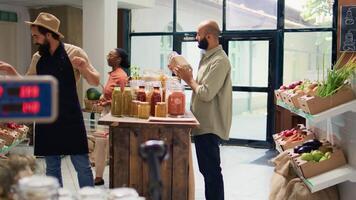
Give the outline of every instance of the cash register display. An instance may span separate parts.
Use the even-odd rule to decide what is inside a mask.
[[[4,121],[8,120],[15,121],[49,121],[54,119],[57,113],[56,109],[57,105],[56,87],[56,81],[52,78],[44,78],[30,79],[12,79],[0,80],[0,121]]]

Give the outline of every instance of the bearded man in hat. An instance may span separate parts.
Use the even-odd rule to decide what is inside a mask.
[[[40,156],[44,156],[46,163],[46,175],[56,177],[59,181],[60,185],[63,186],[61,171],[61,155],[69,155],[78,175],[78,179],[80,187],[89,186],[93,186],[93,176],[88,156],[88,149],[86,133],[76,88],[76,84],[82,75],[89,84],[95,86],[99,85],[99,74],[91,64],[86,53],[79,47],[61,42],[64,37],[59,31],[60,22],[54,15],[47,13],[40,13],[34,22],[25,22],[31,26],[31,31],[34,42],[39,46],[38,50],[33,56],[27,75],[52,75],[58,80],[59,86],[59,112],[57,120],[50,124],[36,124],[35,129],[35,141],[34,154]],[[7,63],[0,61],[0,71],[4,71],[9,75],[20,76],[13,66]]]

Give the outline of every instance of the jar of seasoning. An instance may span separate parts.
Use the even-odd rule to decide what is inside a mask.
[[[154,116],[155,116],[155,106],[157,103],[162,101],[160,89],[160,87],[154,87],[154,88],[151,98],[151,115]]]
[[[140,85],[137,93],[137,97],[136,100],[143,102],[144,102],[146,101],[146,97],[145,86],[141,85],[141,87]]]
[[[148,102],[140,102],[138,106],[138,117],[144,119],[148,119],[150,115],[150,103]]]
[[[184,115],[185,113],[185,101],[184,86],[180,84],[174,84],[170,86],[170,89],[167,103],[168,105],[168,114],[171,115],[175,116]]]
[[[122,113],[122,94],[121,89],[119,85],[118,85],[116,86],[115,86],[112,94],[112,98],[111,111],[112,116],[119,117],[121,117]]]
[[[157,102],[157,104],[155,106],[155,115],[153,116],[158,117],[166,117],[167,113],[167,107],[165,102]]]
[[[141,101],[133,100],[131,102],[131,116],[134,117],[138,117],[138,106],[140,102]]]
[[[138,89],[140,85],[144,85],[144,81],[140,80],[130,80],[129,83],[131,90],[132,95],[132,99],[137,99],[137,95]]]
[[[130,116],[131,114],[131,105],[132,99],[131,88],[129,87],[125,87],[122,97],[122,115],[125,116]]]

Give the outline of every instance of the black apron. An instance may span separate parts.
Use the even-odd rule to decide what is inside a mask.
[[[52,155],[63,155],[84,154],[88,153],[88,147],[85,127],[76,89],[76,82],[72,65],[62,43],[61,43],[52,56],[49,54],[42,55],[38,62],[36,67],[37,75],[53,75],[58,81],[59,91],[58,96],[59,108],[58,117],[55,122],[48,124],[36,124],[35,131],[35,146],[34,151],[35,155],[45,156]]]

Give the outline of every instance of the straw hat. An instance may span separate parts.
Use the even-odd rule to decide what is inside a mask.
[[[64,38],[64,37],[59,31],[60,21],[58,18],[51,14],[43,12],[41,12],[37,17],[35,21],[33,22],[26,21],[24,22],[31,25],[35,25],[40,26],[52,31],[60,36],[60,38]]]

